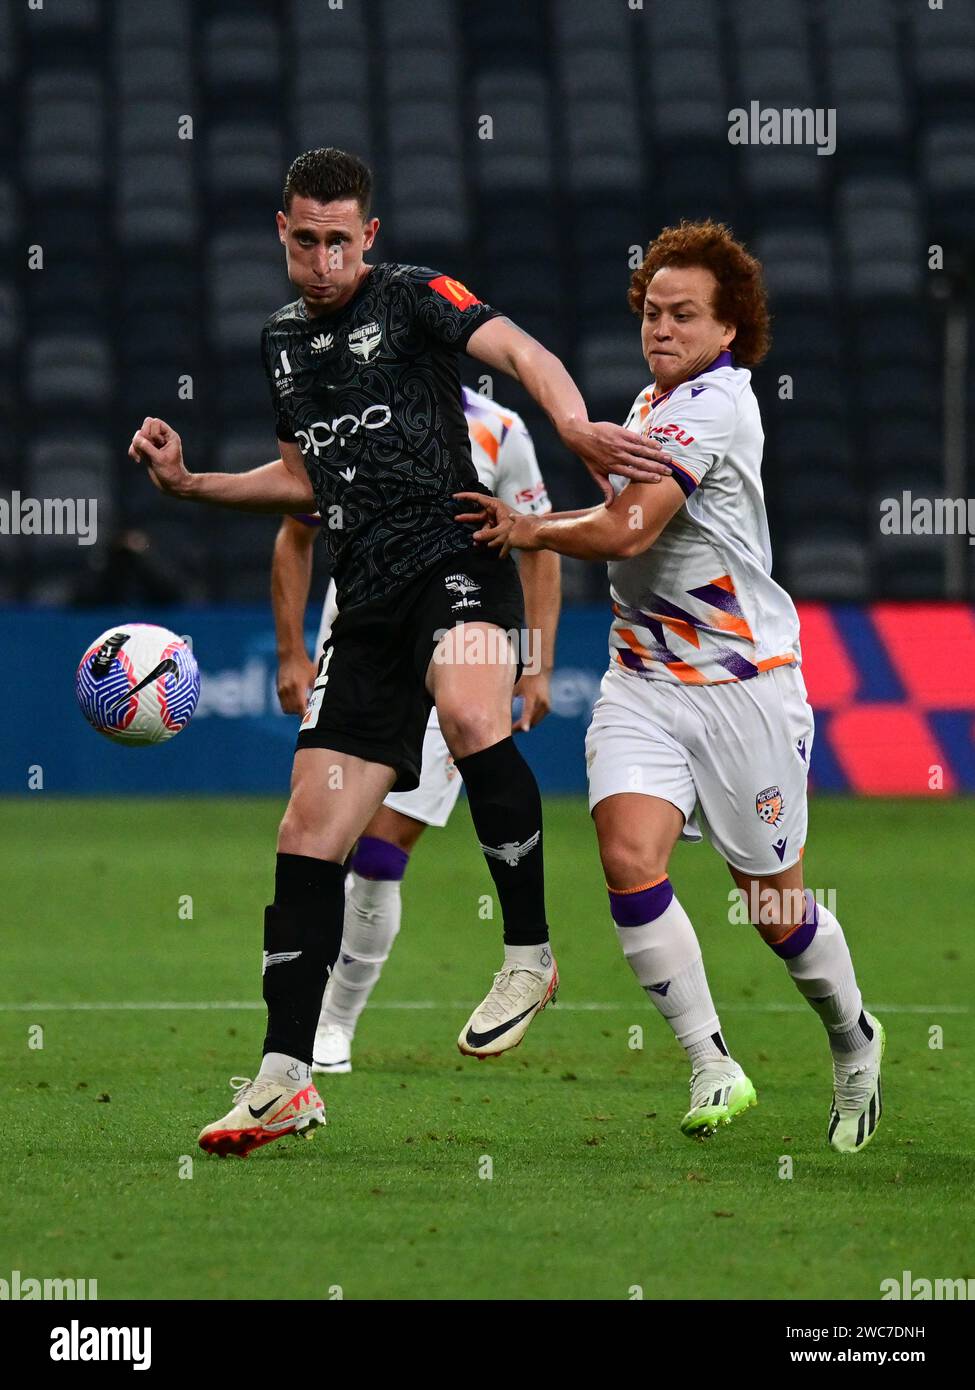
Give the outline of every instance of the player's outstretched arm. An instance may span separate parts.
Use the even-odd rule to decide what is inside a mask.
[[[467,353],[515,378],[545,411],[566,447],[581,458],[609,503],[614,491],[607,478],[614,473],[640,483],[654,484],[669,475],[670,455],[654,442],[611,422],[591,423],[580,391],[559,359],[506,318],[500,317],[490,320],[472,333],[467,345]]]
[[[600,562],[629,558],[638,555],[650,547],[686,500],[684,492],[672,478],[667,478],[657,487],[635,484],[628,485],[610,504],[593,508],[587,512],[532,516],[514,512],[506,503],[492,496],[472,493],[459,493],[454,496],[472,503],[471,511],[456,516],[456,522],[481,522],[481,529],[473,534],[476,543],[499,549],[503,555],[514,549],[530,551],[548,550],[577,559]]]
[[[164,420],[148,416],[134,436],[128,452],[131,459],[146,465],[151,480],[158,490],[170,496],[257,513],[285,513],[313,510],[317,504],[296,444],[278,441],[281,458],[241,474],[217,473],[192,473],[185,468],[180,437]]]
[[[277,693],[283,713],[302,714],[305,708],[309,690],[315,679],[316,665],[308,656],[304,638],[304,618],[313,569],[313,546],[319,530],[291,516],[285,516],[278,531],[273,552],[271,576],[271,592],[277,644]]]

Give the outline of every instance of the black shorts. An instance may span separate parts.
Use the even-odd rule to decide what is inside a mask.
[[[395,791],[411,791],[418,785],[424,734],[433,703],[424,684],[433,652],[444,631],[462,622],[488,622],[520,635],[524,622],[523,596],[517,566],[511,557],[500,558],[495,550],[473,549],[446,558],[384,599],[361,604],[339,614],[324,648],[312,692],[298,735],[297,749],[316,747],[333,749],[396,769]],[[519,676],[522,668],[522,642],[517,641]]]

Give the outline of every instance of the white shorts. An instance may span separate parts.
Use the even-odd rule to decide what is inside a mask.
[[[685,816],[682,839],[700,841],[702,828],[719,854],[734,868],[753,876],[769,876],[792,866],[799,860],[807,835],[807,776],[815,723],[798,666],[781,666],[744,681],[705,686],[682,686],[642,678],[612,667],[605,674],[586,739],[590,810],[608,796],[630,792],[660,797],[673,803]]]
[[[462,780],[440,730],[436,709],[432,709],[424,736],[419,784],[413,791],[388,794],[383,804],[395,811],[430,826],[441,827],[446,825],[459,796]]]

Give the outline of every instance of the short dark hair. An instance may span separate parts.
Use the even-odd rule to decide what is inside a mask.
[[[656,272],[665,266],[702,267],[712,272],[718,283],[712,312],[719,322],[736,326],[736,335],[731,348],[737,362],[745,366],[757,365],[765,357],[771,345],[767,295],[761,265],[734,236],[730,227],[710,220],[695,222],[683,220],[679,226],[665,228],[649,246],[642,265],[633,272],[628,298],[631,309],[638,315],[643,315],[648,284]]]
[[[310,198],[321,203],[353,198],[358,202],[363,221],[369,216],[372,190],[372,173],[368,166],[354,155],[333,147],[326,147],[305,152],[296,158],[289,168],[284,185],[283,202],[285,212],[289,214],[292,199],[296,195]]]

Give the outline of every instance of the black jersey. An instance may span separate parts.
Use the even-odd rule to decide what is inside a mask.
[[[350,301],[335,313],[309,318],[301,298],[269,317],[262,333],[262,353],[275,411],[278,439],[298,444],[313,487],[341,610],[383,596],[419,575],[446,556],[471,549],[474,527],[453,520],[467,505],[453,499],[458,490],[483,490],[473,466],[456,359],[473,332],[497,313],[455,280],[424,267],[381,262],[371,269]]]

